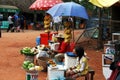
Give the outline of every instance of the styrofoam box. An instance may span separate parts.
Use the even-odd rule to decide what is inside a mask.
[[[51,50],[58,50],[60,43],[54,43],[50,44],[49,42],[49,46],[51,47]]]
[[[63,65],[57,65],[57,67],[55,68],[51,68],[49,65],[48,70],[48,80],[58,79],[64,77],[64,70],[65,72],[64,67],[60,67]]]
[[[71,57],[66,55],[68,54],[65,54],[65,68],[67,69],[76,65],[77,59],[77,57]]]

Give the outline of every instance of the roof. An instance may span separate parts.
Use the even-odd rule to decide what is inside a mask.
[[[15,6],[7,5],[0,5],[0,8],[4,8],[15,9],[19,9]]]
[[[15,7],[17,6],[5,5],[0,5],[0,12],[16,12],[20,11],[19,8]]]

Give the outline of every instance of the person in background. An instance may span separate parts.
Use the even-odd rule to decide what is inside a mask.
[[[74,54],[77,55],[77,61],[75,66],[71,67],[68,69],[67,68],[66,74],[66,78],[69,78],[74,80],[78,77],[82,75],[84,75],[88,73],[88,60],[84,54],[84,48],[79,46],[75,46],[74,50],[73,51]]]
[[[23,33],[24,31],[24,17],[21,13],[20,16],[20,28],[22,31]]]
[[[86,23],[84,19],[83,18],[80,22],[80,29],[84,29],[86,25],[85,26]]]
[[[12,17],[10,14],[8,17],[9,26],[7,30],[8,33],[9,31],[10,30],[13,28],[13,24]],[[11,32],[12,32],[12,31],[11,30]]]
[[[18,15],[19,15],[19,13],[15,13],[14,18],[14,23],[16,31],[16,32],[20,32],[20,19]]]
[[[54,24],[54,30],[58,32],[60,25],[61,20],[62,22],[61,17],[58,16],[53,18]]]

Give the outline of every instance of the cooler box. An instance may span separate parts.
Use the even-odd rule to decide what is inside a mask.
[[[65,71],[64,66],[60,65],[57,65],[58,68],[54,68],[48,67],[48,80],[65,80],[64,77],[64,75]]]
[[[76,65],[77,59],[76,55],[73,55],[75,54],[71,52],[67,52],[65,55],[65,68],[67,69]]]

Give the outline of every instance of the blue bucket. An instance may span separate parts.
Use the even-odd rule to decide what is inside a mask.
[[[39,35],[36,39],[36,46],[40,45],[40,38]]]

